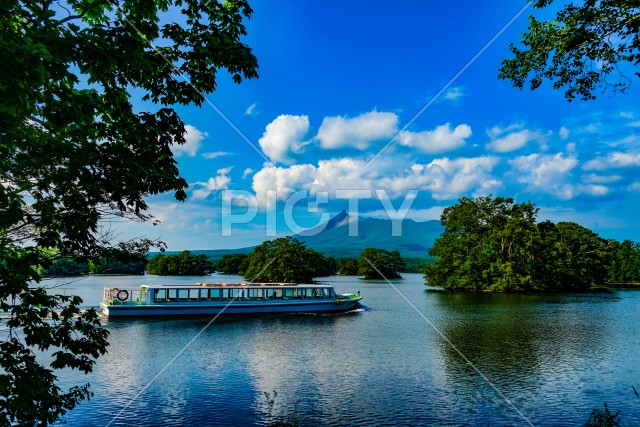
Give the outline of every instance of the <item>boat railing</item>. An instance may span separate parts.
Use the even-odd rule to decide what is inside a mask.
[[[149,291],[144,289],[134,289],[112,288],[104,288],[103,301],[109,305],[143,305],[150,304],[150,298]]]

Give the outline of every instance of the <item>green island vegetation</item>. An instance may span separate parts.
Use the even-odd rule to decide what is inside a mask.
[[[305,246],[302,242],[291,236],[266,241],[254,248],[252,252],[248,255],[246,269],[239,273],[247,280],[253,282],[277,282],[308,283],[313,281],[315,277],[327,276],[337,273],[337,264],[335,260]]]
[[[216,270],[221,273],[228,274],[240,274],[246,270],[248,263],[248,254],[225,254],[216,264]]]
[[[62,384],[57,377],[58,370],[67,369],[90,373],[99,357],[107,351],[109,331],[101,325],[96,309],[85,309],[80,297],[60,294],[39,284],[56,259],[71,259],[80,264],[143,261],[151,247],[164,248],[164,243],[149,239],[123,239],[103,224],[113,219],[153,223],[155,219],[148,213],[147,197],[171,191],[178,202],[186,199],[187,182],[180,174],[171,148],[185,143],[185,125],[173,105],[204,105],[204,95],[213,92],[220,76],[237,82],[257,77],[257,58],[242,40],[247,33],[243,21],[253,13],[246,0],[204,1],[95,2],[83,1],[4,1],[0,15],[0,62],[11,65],[0,73],[0,261],[0,307],[5,335],[0,344],[0,425],[50,425],[92,394],[89,384]],[[161,39],[162,55],[155,51],[153,43]],[[173,63],[180,68],[178,80]]]
[[[90,260],[87,262],[80,262],[74,259],[66,258],[60,258],[53,261],[49,267],[45,268],[40,267],[40,274],[44,277],[52,277],[73,276],[89,274],[122,275],[139,275],[144,274],[146,268],[147,260],[143,260],[126,262],[119,260],[108,260],[103,258],[96,260]]]
[[[428,253],[438,258],[435,262],[424,267],[423,271],[427,284],[453,290],[510,292],[558,291],[578,291],[610,283],[640,283],[640,245],[629,241],[619,242],[602,238],[592,231],[573,222],[536,222],[538,210],[533,203],[516,203],[510,198],[479,197],[475,199],[461,198],[459,203],[444,210],[441,220],[445,229]]]
[[[146,269],[149,274],[165,276],[169,275],[174,276],[198,276],[210,274],[215,271],[214,264],[204,255],[195,255],[186,250],[178,254],[172,255],[159,254],[153,257],[147,264]]]
[[[404,261],[398,251],[389,251],[373,248],[365,248],[358,260],[358,275],[364,276],[365,279],[383,279],[400,278],[400,272],[404,271],[406,266]]]

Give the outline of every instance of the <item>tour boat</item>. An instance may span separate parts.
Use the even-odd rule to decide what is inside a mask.
[[[298,313],[337,312],[350,310],[357,306],[362,298],[359,291],[355,294],[337,294],[332,286],[324,284],[260,283],[197,283],[193,285],[143,285],[138,289],[105,288],[101,306],[103,315],[108,317],[137,316],[209,315],[224,314]]]

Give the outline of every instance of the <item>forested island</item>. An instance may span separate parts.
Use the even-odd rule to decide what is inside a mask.
[[[509,292],[578,291],[609,283],[638,283],[640,279],[640,244],[626,240],[621,243],[612,239],[604,239],[591,230],[573,222],[536,221],[539,209],[533,203],[517,203],[511,198],[495,197],[479,197],[474,199],[461,198],[457,204],[445,209],[440,219],[445,229],[428,253],[438,259],[423,268],[427,285],[455,290]]]

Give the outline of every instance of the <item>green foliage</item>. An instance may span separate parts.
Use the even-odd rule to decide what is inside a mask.
[[[546,221],[536,224],[537,207],[530,203],[516,203],[510,198],[481,197],[476,199],[462,198],[459,203],[444,210],[441,220],[445,230],[428,254],[439,257],[434,263],[424,267],[424,273],[428,284],[449,289],[513,292],[575,290],[588,288],[594,284],[601,284],[606,280],[609,255],[606,241],[591,231],[575,223],[563,222],[556,224]]]
[[[204,255],[194,255],[186,250],[176,255],[167,255],[161,254],[157,255],[150,260],[147,265],[147,273],[156,275],[187,276],[196,276],[209,274],[215,271],[213,263]]]
[[[89,273],[89,265],[86,263],[80,263],[68,258],[55,259],[49,268],[42,269],[41,274],[44,277],[71,276],[85,274]]]
[[[358,259],[354,258],[344,258],[339,260],[338,259],[337,268],[338,274],[345,276],[358,276]]]
[[[570,101],[577,96],[584,100],[595,99],[595,90],[601,88],[603,93],[607,90],[624,92],[631,84],[631,79],[625,75],[624,63],[631,65],[631,70],[636,77],[640,76],[640,72],[632,69],[640,63],[640,10],[637,0],[601,0],[565,4],[557,13],[555,19],[541,22],[531,15],[528,31],[523,33],[521,43],[524,47],[509,46],[514,58],[502,61],[499,78],[511,81],[515,87],[522,89],[527,81],[531,91],[541,86],[544,80],[549,80],[555,89],[564,89],[566,98]],[[539,0],[535,2],[535,8],[544,8],[551,4],[553,0]]]
[[[640,243],[634,242],[627,240],[620,243],[614,240],[608,240],[610,260],[607,278],[607,282],[620,283],[636,283],[640,282]]]
[[[108,261],[110,260],[101,259],[98,261],[89,263],[90,272],[96,274],[112,274],[135,275],[140,275],[145,273],[147,261],[139,261],[125,262],[118,260]]]
[[[216,268],[219,272],[227,274],[239,274],[241,270],[242,263],[249,257],[245,254],[225,254],[217,264]]]
[[[40,269],[51,269],[56,258],[73,259],[80,263],[102,260],[143,261],[150,247],[161,243],[149,240],[121,241],[99,225],[109,218],[154,221],[147,213],[146,197],[172,190],[177,200],[185,200],[187,183],[179,174],[170,146],[186,142],[184,124],[171,105],[203,104],[203,97],[191,87],[191,83],[205,94],[215,89],[217,69],[227,69],[235,82],[256,76],[256,58],[240,39],[246,33],[241,21],[252,13],[245,0],[217,2],[190,0],[181,2],[120,0],[112,2],[7,0],[0,4],[0,157],[0,307],[5,338],[0,344],[0,426],[23,422],[50,424],[91,394],[88,385],[61,390],[54,371],[65,367],[90,372],[97,357],[107,351],[107,331],[101,327],[95,310],[80,311],[80,298],[49,294],[36,284],[41,280]],[[153,104],[149,111],[138,111],[130,97],[133,92]],[[164,58],[174,62],[186,79],[176,79],[177,72]],[[161,55],[148,42],[162,39]],[[171,8],[161,26],[158,14]]]
[[[367,279],[400,278],[400,272],[405,270],[406,266],[403,259],[398,251],[389,251],[373,248],[366,248],[362,253],[358,261],[358,274],[365,277]]]
[[[255,282],[278,282],[305,283],[312,282],[315,277],[336,273],[335,261],[311,249],[306,248],[298,239],[288,236],[264,242],[260,245],[255,247],[248,257],[247,265],[243,275],[246,279]]]

